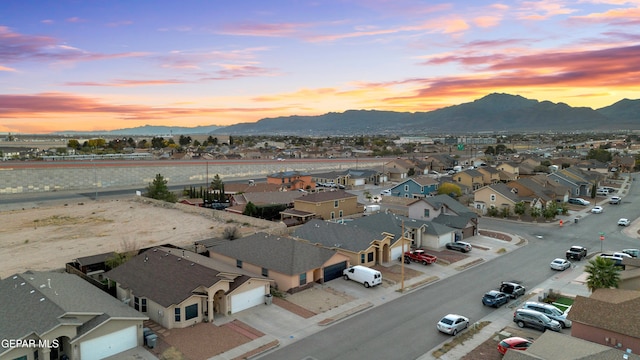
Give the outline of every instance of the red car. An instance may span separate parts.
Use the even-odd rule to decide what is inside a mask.
[[[526,350],[534,342],[528,339],[520,337],[511,337],[503,340],[499,343],[497,348],[499,352],[503,355],[507,352],[508,349],[517,350]]]

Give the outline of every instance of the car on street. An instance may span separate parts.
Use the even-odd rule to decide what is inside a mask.
[[[525,350],[534,343],[533,341],[525,338],[519,337],[511,337],[507,338],[499,342],[497,349],[500,354],[505,355],[508,350]]]
[[[604,209],[603,208],[602,206],[595,206],[591,209],[591,213],[598,214],[602,213]]]
[[[441,319],[437,324],[437,329],[442,332],[448,334],[455,336],[461,331],[469,327],[469,319],[463,316],[455,314],[448,314]]]
[[[613,196],[609,199],[609,203],[613,205],[617,205],[621,203],[621,197],[617,196]]]
[[[629,226],[631,222],[630,221],[629,219],[625,218],[620,218],[618,221],[618,226]]]
[[[499,291],[507,295],[511,298],[514,299],[520,296],[523,296],[526,292],[526,288],[520,284],[515,282],[511,282],[503,281],[500,286]]]
[[[386,189],[381,191],[380,195],[385,196],[390,196],[392,195],[391,190],[392,189]]]
[[[560,271],[564,271],[565,270],[571,266],[571,262],[565,259],[559,258],[555,258],[550,264],[551,269]]]
[[[457,241],[455,242],[450,242],[446,244],[446,248],[450,250],[455,250],[464,253],[468,252],[472,250],[472,245],[466,242]]]
[[[505,304],[509,301],[509,295],[496,290],[491,290],[483,295],[482,301],[483,305],[497,308]]]

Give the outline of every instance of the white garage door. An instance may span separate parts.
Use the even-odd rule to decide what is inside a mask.
[[[401,258],[402,252],[402,247],[393,247],[391,251],[391,261],[397,261],[400,256]],[[407,248],[406,250],[408,250]]]
[[[235,313],[252,307],[264,303],[265,298],[264,287],[254,289],[235,295],[231,297],[231,313]]]
[[[81,355],[82,360],[99,360],[119,353],[138,346],[137,337],[136,325],[90,340],[80,343]]]

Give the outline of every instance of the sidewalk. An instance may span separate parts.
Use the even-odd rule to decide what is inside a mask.
[[[276,342],[280,346],[285,346],[325,329],[326,326],[368,309],[394,300],[433,281],[441,280],[460,272],[514,250],[523,245],[518,237],[513,235],[513,241],[505,241],[479,235],[468,240],[474,245],[474,249],[467,258],[449,265],[431,264],[426,272],[421,264],[412,264],[406,265],[422,272],[422,275],[404,281],[404,291],[400,293],[401,284],[397,284],[387,287],[376,287],[373,292],[368,289],[369,296],[360,296],[355,300],[335,308],[306,319],[300,317],[283,308],[276,305],[254,307],[232,316],[227,317],[222,321],[229,321],[237,319],[258,330],[268,335],[211,358],[209,360],[226,360],[240,358],[249,358],[256,355],[255,348]],[[333,281],[326,284],[338,291],[354,291],[352,282]],[[395,263],[389,263],[382,266],[391,266]]]

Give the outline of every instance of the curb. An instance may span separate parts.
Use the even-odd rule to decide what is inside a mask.
[[[359,305],[354,308],[347,310],[329,318],[326,318],[316,324],[323,326],[332,324],[338,321],[363,311],[374,306],[372,303],[368,302],[363,304]]]

